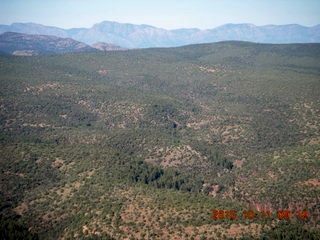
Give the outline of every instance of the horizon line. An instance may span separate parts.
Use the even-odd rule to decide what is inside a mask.
[[[316,27],[320,25],[320,23],[311,26],[303,25],[298,23],[278,24],[271,24],[259,25],[252,23],[244,23],[246,22],[240,23],[226,23],[215,27],[209,28],[188,27],[185,27],[170,29],[165,28],[147,24],[138,24],[126,22],[120,22],[109,20],[105,20],[100,22],[95,23],[89,27],[76,27],[66,28],[52,25],[48,25],[40,23],[34,22],[13,22],[9,24],[4,24],[0,23],[0,25],[7,26],[11,26],[15,24],[33,24],[48,27],[58,28],[66,30],[75,29],[89,29],[95,26],[96,25],[101,24],[107,22],[120,24],[124,24],[140,26],[146,26],[154,28],[163,29],[163,30],[172,31],[184,29],[189,29],[204,30],[210,30],[218,28],[223,26],[230,25],[251,25],[255,27],[279,26],[283,26],[296,25],[309,28]]]

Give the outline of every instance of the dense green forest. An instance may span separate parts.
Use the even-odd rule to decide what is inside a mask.
[[[134,50],[100,53],[74,53],[59,55],[26,57],[0,56],[0,192],[0,235],[2,239],[232,239],[320,239],[320,51],[320,44],[267,45],[242,42],[223,42],[172,48]],[[213,220],[214,209],[237,212],[238,217],[234,219],[225,215]],[[279,219],[277,210],[290,210],[290,218]],[[262,219],[260,211],[270,211],[270,217]],[[307,218],[300,218],[302,210],[308,213]],[[249,212],[255,216],[250,219],[243,214]]]

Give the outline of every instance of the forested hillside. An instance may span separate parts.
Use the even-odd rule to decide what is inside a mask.
[[[22,57],[0,56],[0,160],[1,234],[5,239],[22,234],[30,239],[251,239],[320,239],[320,178],[320,44],[267,45],[242,42],[222,42],[173,48],[134,50],[111,52],[74,53],[59,55]],[[236,220],[230,215],[214,219],[214,209],[237,212]],[[278,218],[277,210],[288,210],[292,213],[289,219]],[[262,218],[261,211],[270,211],[270,216]],[[297,213],[308,211],[305,219]],[[256,215],[251,219],[245,213],[250,212]]]
[[[96,52],[99,50],[82,43],[69,38],[61,38],[54,36],[38,35],[34,35],[24,34],[12,32],[7,32],[0,35],[0,52],[4,54],[10,55],[25,56],[39,55],[50,54],[67,53],[74,52]]]

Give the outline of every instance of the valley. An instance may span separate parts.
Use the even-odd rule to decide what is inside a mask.
[[[320,44],[262,44],[235,41],[217,42],[172,48],[157,48],[117,51],[64,53],[59,55],[15,56],[0,55],[0,137],[1,201],[0,210],[2,225],[13,224],[13,234],[30,234],[30,239],[123,239],[319,239],[320,235],[320,131]],[[251,210],[257,214],[263,211],[271,211],[271,218],[229,218],[211,219],[213,210],[234,210],[239,214]],[[277,211],[287,209],[294,213],[305,210],[309,213],[307,219],[278,219]]]

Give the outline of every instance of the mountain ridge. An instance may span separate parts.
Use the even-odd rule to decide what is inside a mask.
[[[66,29],[33,23],[14,23],[10,25],[0,25],[0,34],[9,31],[29,34],[50,35],[66,38],[70,38],[90,45],[99,42],[106,42],[128,48],[168,47],[173,47],[192,44],[224,41],[233,40],[266,43],[274,43],[278,44],[285,43],[311,43],[320,42],[320,25],[308,27],[297,24],[277,25],[269,25],[257,26],[250,23],[234,24],[230,23],[210,29],[185,28],[169,30],[144,24],[119,23],[112,21],[105,21],[95,24],[89,28],[74,28]]]
[[[72,52],[94,52],[99,50],[84,43],[76,41],[70,38],[62,38],[55,36],[43,35],[25,34],[13,32],[6,32],[0,35],[0,52],[7,54],[25,56],[35,55],[52,54]]]

